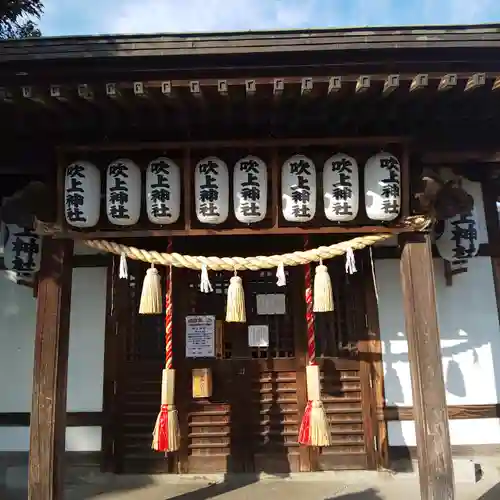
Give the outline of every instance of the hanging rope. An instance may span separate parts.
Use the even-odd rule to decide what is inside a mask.
[[[298,251],[281,255],[245,257],[188,256],[175,253],[163,253],[141,249],[105,240],[84,240],[86,245],[97,250],[120,255],[125,254],[127,258],[152,264],[185,268],[202,271],[204,264],[209,271],[239,271],[248,270],[255,271],[265,269],[278,268],[281,262],[285,266],[296,266],[328,259],[343,255],[350,249],[359,250],[390,238],[395,234],[368,234],[328,246],[324,246],[305,251]],[[403,226],[414,231],[424,231],[432,224],[432,220],[424,216],[413,216],[406,219]]]
[[[141,249],[103,240],[86,240],[85,245],[98,250],[120,255],[124,253],[128,259],[136,260],[158,265],[171,266],[196,270],[202,270],[203,266],[212,271],[220,271],[224,270],[231,271],[271,269],[276,268],[282,263],[286,266],[298,266],[333,258],[344,254],[350,249],[359,250],[392,237],[392,234],[378,234],[359,237],[328,246],[324,246],[305,251],[298,251],[281,255],[245,257],[188,256],[175,253],[163,253]]]
[[[309,364],[316,364],[316,356],[315,333],[313,303],[313,299],[311,271],[311,265],[307,264],[305,267],[305,292],[306,312],[307,334],[307,340]],[[305,241],[305,248],[307,248],[308,240],[306,236]]]
[[[165,339],[166,359],[165,368],[169,369],[173,368],[173,351],[172,347],[173,341],[173,323],[172,290],[172,266],[169,266],[168,273],[165,300],[166,309],[165,316]],[[172,238],[169,238],[167,246],[167,252],[172,254]]]

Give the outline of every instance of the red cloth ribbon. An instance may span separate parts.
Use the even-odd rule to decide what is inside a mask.
[[[158,451],[168,451],[169,442],[168,441],[168,405],[161,405],[159,417],[158,436]]]
[[[299,444],[306,445],[311,445],[310,426],[310,420],[312,405],[312,401],[308,401],[305,409],[301,424],[299,431],[299,436],[298,440]]]

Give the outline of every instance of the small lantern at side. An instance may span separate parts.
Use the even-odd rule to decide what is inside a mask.
[[[386,222],[392,221],[399,216],[401,207],[401,170],[399,160],[391,154],[382,152],[375,155],[368,159],[365,165],[364,174],[365,202],[366,212],[369,219],[377,221]]]
[[[345,154],[339,153],[328,159],[325,163],[323,171],[323,185],[324,207],[325,215],[327,219],[333,222],[342,222],[351,221],[355,219],[358,213],[359,205],[359,180],[358,165],[355,159]]]
[[[171,224],[177,222],[180,216],[181,195],[180,174],[179,166],[175,162],[168,158],[160,157],[150,162],[146,172],[146,204],[148,219],[155,224]]]
[[[203,159],[196,164],[195,173],[195,200],[196,214],[199,221],[206,224],[219,224],[223,223],[227,220],[229,213],[229,176],[227,164],[217,157],[212,156]]]
[[[40,236],[35,233],[30,229],[11,224],[2,224],[2,237],[4,248],[4,264],[6,269],[18,273],[35,273],[39,271],[40,267],[42,242]]]
[[[233,189],[235,217],[239,222],[248,224],[260,222],[265,218],[267,209],[267,196],[268,178],[266,165],[260,158],[253,156],[248,156],[239,160],[235,165],[233,175]]]
[[[315,166],[312,160],[303,155],[294,155],[283,164],[281,181],[282,187],[282,211],[284,219],[289,222],[309,222],[314,218],[316,210],[316,171]]]
[[[436,235],[436,245],[439,255],[446,261],[455,266],[461,266],[467,263],[468,260],[476,256],[479,250],[479,227],[477,213],[477,199],[474,195],[473,184],[478,184],[463,179],[461,187],[474,198],[474,204],[471,211],[463,215],[457,215],[448,219],[443,222],[443,233]]]
[[[130,226],[135,224],[139,221],[141,209],[141,173],[139,168],[131,159],[118,159],[111,163],[107,168],[106,191],[106,204],[108,221],[118,226]]]
[[[101,197],[101,175],[99,169],[92,163],[85,161],[77,161],[67,167],[65,173],[64,199],[65,209],[65,218],[68,225],[79,228],[88,228],[93,227],[98,223],[100,215]]]

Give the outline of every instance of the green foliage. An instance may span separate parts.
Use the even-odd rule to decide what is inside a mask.
[[[36,22],[40,17],[43,12],[43,4],[42,0],[0,0],[0,39],[22,38],[29,37],[36,37],[41,35],[40,31],[37,27]]]

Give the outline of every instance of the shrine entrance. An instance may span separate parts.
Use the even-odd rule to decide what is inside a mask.
[[[328,262],[334,290],[335,312],[316,315],[317,357],[322,369],[323,401],[330,423],[334,444],[318,453],[297,444],[299,426],[307,400],[305,371],[307,351],[303,267],[286,268],[286,287],[276,286],[276,270],[239,272],[244,284],[247,320],[244,324],[224,322],[227,287],[232,273],[209,273],[214,292],[207,294],[199,292],[200,273],[176,268],[173,277],[174,331],[173,355],[176,372],[176,405],[179,413],[182,441],[180,452],[168,458],[151,450],[151,435],[160,402],[161,371],[164,363],[164,317],[137,315],[142,283],[147,265],[129,261],[129,281],[115,279],[110,293],[116,305],[114,317],[118,345],[115,372],[116,377],[112,424],[106,431],[112,435],[115,472],[170,472],[175,473],[258,472],[279,473],[318,470],[347,469],[368,469],[376,467],[374,433],[376,422],[370,378],[371,362],[362,349],[366,339],[364,276],[371,278],[371,270],[366,268],[366,259],[357,259],[358,273],[345,275],[343,257]],[[179,238],[174,240],[174,252],[195,255],[262,255],[296,250],[303,247],[302,237]],[[186,346],[186,318],[195,315],[216,316],[213,357],[187,357]],[[193,399],[192,372],[193,368],[210,368],[213,376],[213,394],[207,399]],[[250,326],[263,326],[257,339],[249,339]]]

